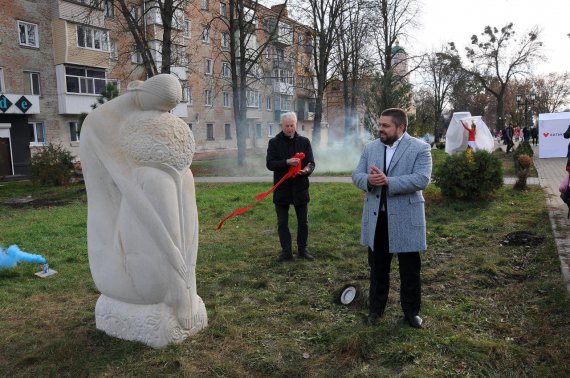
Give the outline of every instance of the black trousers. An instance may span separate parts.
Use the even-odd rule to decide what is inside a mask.
[[[283,205],[275,204],[275,208],[278,221],[278,230],[279,238],[283,254],[284,253],[291,253],[292,249],[292,243],[291,234],[288,226],[289,210],[290,205]],[[302,205],[294,205],[297,219],[297,246],[299,252],[307,252],[308,234],[308,204],[304,204]]]
[[[390,272],[391,262],[393,255],[389,250],[388,227],[387,216],[386,212],[380,212],[379,214],[374,243],[374,251],[368,248],[368,260],[370,268],[370,291],[369,295],[370,305],[370,311],[381,315],[384,311],[388,298],[390,283]],[[397,253],[399,264],[399,270],[401,283],[400,296],[401,307],[404,313],[411,316],[419,314],[421,303],[421,281],[420,277],[421,265],[420,252],[407,252],[405,253]]]

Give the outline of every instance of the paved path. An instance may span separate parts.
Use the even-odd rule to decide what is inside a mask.
[[[567,219],[568,213],[568,207],[560,198],[558,188],[565,174],[566,158],[558,158],[538,159],[538,149],[535,149],[534,162],[538,172],[540,184],[546,195],[546,201],[549,212],[549,216],[561,265],[561,270],[566,287],[570,294],[570,220]]]

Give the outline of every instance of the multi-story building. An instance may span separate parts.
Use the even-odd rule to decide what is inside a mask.
[[[126,21],[114,0],[98,1],[94,7],[92,0],[0,0],[0,138],[0,176],[28,174],[30,156],[48,142],[59,143],[78,157],[80,140],[80,115],[88,113],[106,84],[113,83],[124,93],[129,82],[147,78],[140,54],[128,29]],[[197,145],[197,156],[235,153],[237,149],[229,60],[230,37],[225,21],[228,16],[226,0],[179,1],[185,6],[174,14],[172,39],[173,44],[171,73],[178,77],[183,88],[183,101],[172,111],[186,122],[193,131]],[[250,10],[255,23],[249,43],[253,48],[267,44],[247,92],[247,148],[260,152],[266,149],[268,139],[279,131],[279,115],[286,111],[296,111],[299,118],[299,131],[310,135],[311,113],[314,107],[313,90],[313,76],[310,68],[312,47],[309,29],[289,18],[282,4],[269,8],[257,5]],[[160,13],[151,2],[141,0],[130,10],[135,19],[142,27],[154,60],[160,72],[163,29]],[[279,33],[270,41],[266,26],[278,21]]]

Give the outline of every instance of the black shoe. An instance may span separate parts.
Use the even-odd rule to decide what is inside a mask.
[[[299,252],[299,258],[305,259],[309,261],[313,261],[315,259],[314,256],[313,256],[306,251],[301,251],[303,252]]]
[[[422,323],[423,325],[423,319],[418,315],[406,315],[405,318],[408,323],[411,327],[419,329],[423,328]]]
[[[291,252],[282,252],[277,259],[276,262],[281,263],[279,262],[291,261],[293,260],[293,256]]]
[[[373,312],[372,312],[368,314],[366,320],[366,325],[371,326],[375,325],[381,316],[380,314]]]

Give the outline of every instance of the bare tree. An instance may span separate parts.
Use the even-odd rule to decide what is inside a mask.
[[[107,15],[119,15],[115,18],[117,27],[113,32],[118,33],[128,33],[132,37],[133,47],[124,52],[125,56],[137,55],[144,70],[146,77],[151,77],[159,73],[170,73],[173,66],[183,66],[187,64],[185,54],[181,54],[182,46],[177,48],[183,27],[182,22],[184,18],[184,9],[188,4],[188,0],[90,0],[85,12],[77,17],[89,25],[103,12]],[[155,24],[159,24],[161,32],[157,33],[157,29],[150,27]]]
[[[442,47],[441,51],[433,52],[426,57],[421,73],[424,79],[423,84],[430,90],[432,98],[430,102],[432,106],[432,111],[433,131],[437,141],[442,136],[442,115],[444,108],[449,102],[451,91],[462,75],[461,64],[459,56],[448,47]]]
[[[366,70],[369,60],[366,59],[366,46],[370,39],[370,35],[369,31],[371,26],[368,9],[370,4],[365,0],[358,0],[342,12],[341,16],[337,42],[337,50],[336,54],[337,60],[337,71],[342,80],[343,86],[344,126],[345,144],[351,144],[355,142],[354,136],[359,121],[357,108],[358,104],[361,99],[362,71]]]
[[[378,63],[376,72],[368,99],[368,109],[373,113],[379,114],[384,108],[397,107],[407,108],[411,101],[411,87],[407,79],[408,75],[419,67],[419,63],[413,64],[413,61],[418,57],[410,56],[399,46],[399,40],[407,40],[409,30],[417,27],[417,20],[421,4],[416,0],[373,0],[373,28],[375,52]]]
[[[533,89],[536,95],[535,106],[537,113],[551,113],[558,112],[570,103],[570,75],[569,71],[564,73],[551,73],[544,77],[538,77],[533,80]]]
[[[247,120],[247,92],[268,82],[272,82],[274,78],[269,75],[271,71],[267,65],[263,67],[263,55],[278,38],[293,38],[293,28],[285,23],[287,2],[276,7],[271,11],[260,5],[258,1],[228,0],[228,17],[220,17],[222,26],[229,34],[229,57],[231,73],[231,85],[233,97],[233,109],[236,125],[236,134],[238,153],[238,165],[244,165],[246,156]]]
[[[470,64],[462,68],[481,84],[496,100],[496,124],[498,130],[502,130],[504,126],[504,97],[510,81],[516,76],[529,74],[532,64],[540,55],[542,48],[542,43],[539,39],[539,31],[537,26],[516,40],[512,22],[499,29],[495,27],[486,26],[480,38],[476,35],[471,36],[471,47],[466,47],[466,55]],[[453,43],[451,48],[455,48]]]
[[[321,134],[321,127],[323,112],[324,91],[330,76],[329,73],[332,54],[335,47],[338,36],[338,30],[337,26],[340,20],[341,15],[347,0],[309,0],[300,4],[298,8],[303,20],[306,20],[312,29],[313,44],[313,60],[316,79],[316,94],[315,111],[313,125],[312,143],[316,146],[320,146]]]

